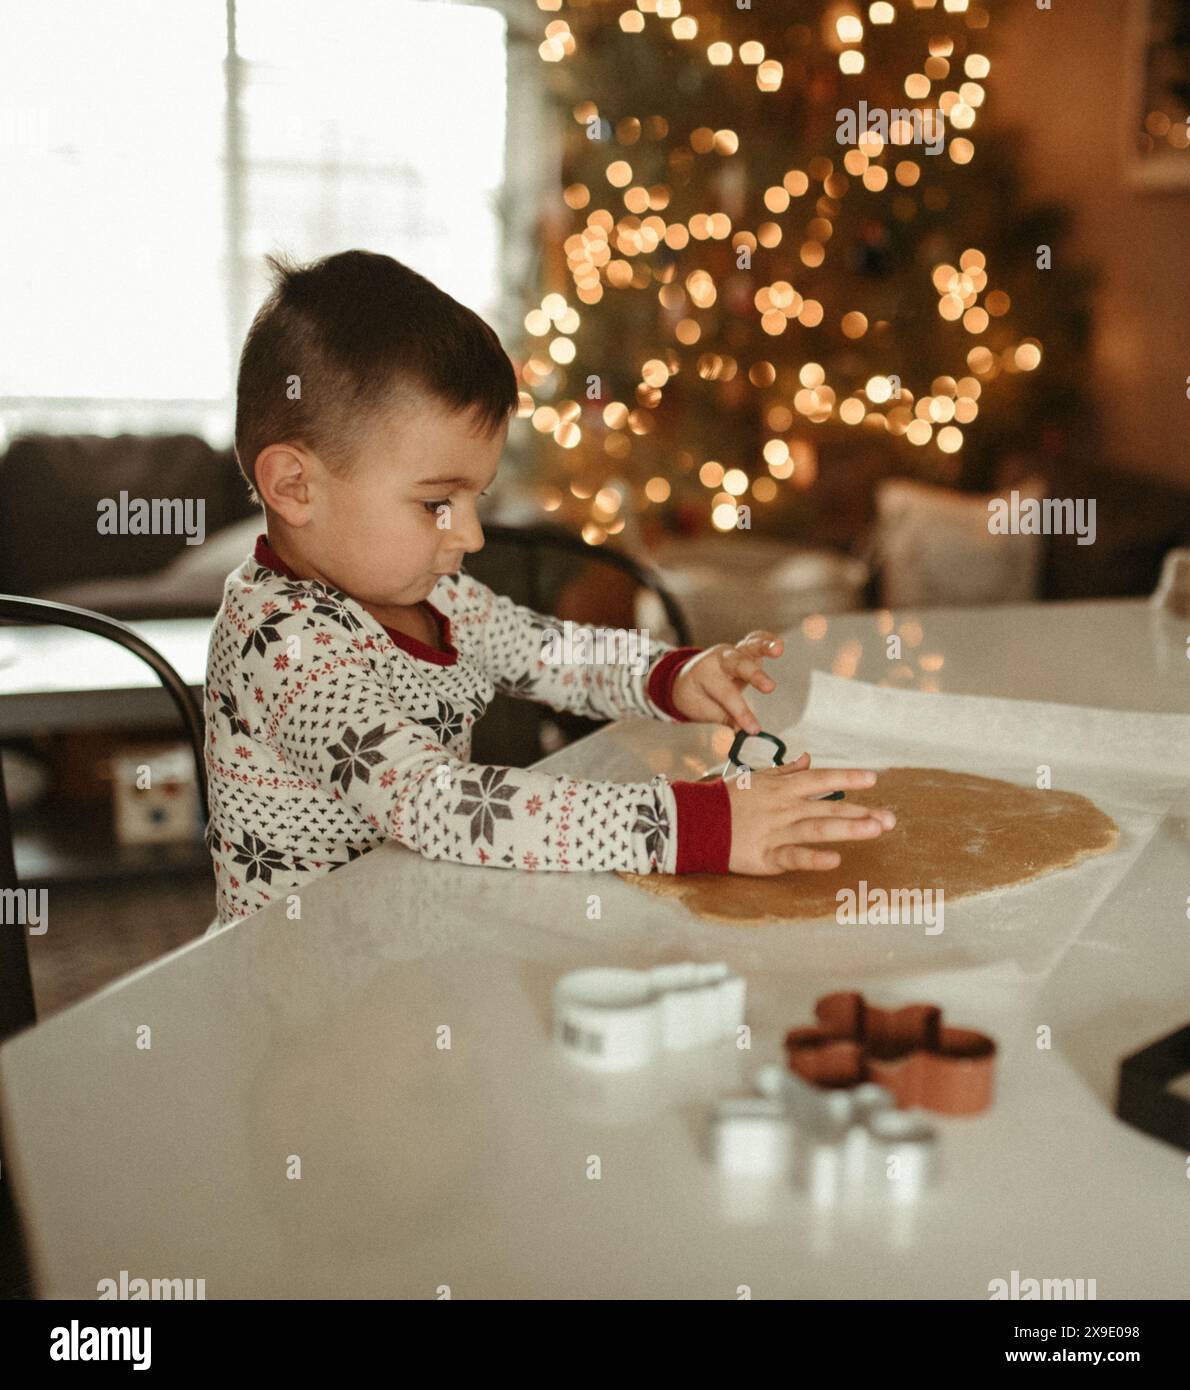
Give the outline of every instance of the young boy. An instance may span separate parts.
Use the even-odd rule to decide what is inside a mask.
[[[751,787],[667,780],[617,784],[469,762],[471,729],[497,690],[598,719],[648,715],[664,722],[702,720],[759,730],[742,688],[774,689],[760,661],[780,651],[781,641],[764,632],[702,651],[659,644],[646,672],[623,665],[555,666],[542,661],[544,634],[561,624],[498,595],[466,573],[463,558],[484,545],[476,504],[493,482],[518,395],[515,371],[492,331],[476,314],[388,256],[351,250],[303,267],[269,257],[276,283],[248,332],[239,367],[235,446],[238,461],[265,510],[268,536],[229,578],[210,642],[205,704],[211,813],[208,836],[216,873],[220,923],[237,920],[391,838],[431,859],[522,870],[774,873],[835,867],[839,855],[799,845],[877,835],[892,824],[891,814],[805,798],[873,784],[873,772],[807,770],[809,758],[754,776]]]

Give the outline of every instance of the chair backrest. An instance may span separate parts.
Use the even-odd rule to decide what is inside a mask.
[[[637,587],[650,591],[659,600],[678,646],[690,645],[690,629],[680,606],[658,577],[644,566],[614,549],[590,545],[571,533],[548,523],[523,528],[484,523],[485,548],[465,558],[464,569],[496,592],[539,613],[607,626],[634,625],[632,601]],[[546,722],[568,743],[599,727],[599,722],[496,694],[473,731],[472,757],[476,762],[528,767],[548,751],[541,735]],[[607,582],[618,577],[622,583]]]
[[[190,742],[204,822],[209,817],[204,752],[205,735],[202,710],[178,672],[146,641],[130,627],[115,619],[89,610],[55,602],[0,593],[0,624],[63,626],[103,637],[118,644],[143,661],[152,669],[175,704]]]
[[[675,645],[690,645],[689,626],[678,602],[655,573],[628,555],[612,549],[593,546],[563,528],[544,523],[526,527],[484,524],[485,548],[465,560],[465,569],[501,593],[509,591],[507,569],[501,574],[501,566],[510,548],[522,563],[517,586],[525,593],[509,595],[539,612],[552,613],[558,578],[571,578],[591,566],[606,565],[622,572],[638,586],[655,594],[675,635]],[[551,573],[555,582],[553,592],[548,581]]]
[[[204,822],[209,818],[204,750],[204,724],[201,710],[179,673],[147,642],[125,624],[89,610],[32,598],[0,594],[0,624],[62,626],[97,635],[117,643],[146,663],[153,670],[173,700],[187,733],[195,763],[195,772]],[[4,921],[0,933],[0,1040],[36,1020],[24,924]],[[18,889],[6,792],[0,766],[0,891],[10,895]],[[0,900],[5,905],[13,900],[6,896]]]

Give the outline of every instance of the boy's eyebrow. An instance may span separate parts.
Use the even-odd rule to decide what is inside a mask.
[[[439,487],[466,485],[471,485],[471,479],[455,475],[454,477],[438,477],[421,479],[413,485],[420,487],[432,486]],[[489,482],[494,481],[495,475],[494,473]]]

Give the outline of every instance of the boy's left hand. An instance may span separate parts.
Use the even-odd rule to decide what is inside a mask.
[[[783,652],[783,640],[770,632],[757,630],[733,645],[719,644],[709,647],[684,665],[673,685],[671,696],[674,705],[691,721],[721,723],[754,735],[760,731],[760,726],[743,698],[742,691],[749,684],[766,694],[775,689],[775,682],[763,669],[761,663],[764,657],[777,657]]]

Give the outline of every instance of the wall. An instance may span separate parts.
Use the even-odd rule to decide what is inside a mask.
[[[1052,0],[1052,10],[1039,12],[1033,0],[1021,0],[1006,9],[992,6],[990,102],[995,117],[1029,129],[1023,152],[1035,196],[1068,203],[1078,221],[1074,244],[1100,271],[1092,371],[1106,434],[1104,451],[1121,469],[1190,485],[1190,401],[1186,397],[1190,362],[1190,183],[1175,191],[1146,191],[1129,186],[1126,171],[1126,110],[1139,79],[1134,46],[1137,0]]]

